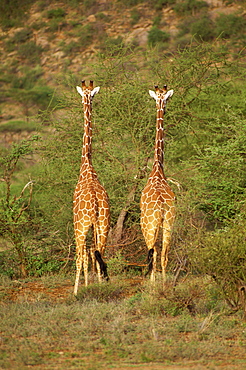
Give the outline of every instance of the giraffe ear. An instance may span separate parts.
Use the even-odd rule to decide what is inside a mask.
[[[155,92],[153,90],[149,90],[149,92],[150,96],[156,100],[157,100],[157,96]]]
[[[101,87],[96,87],[92,90],[91,95],[92,97],[99,92],[100,88]]]
[[[169,100],[167,99],[172,96],[174,92],[174,90],[169,90],[165,95],[165,100]]]
[[[81,96],[83,96],[83,92],[81,88],[82,87],[76,86],[76,88],[78,92]]]

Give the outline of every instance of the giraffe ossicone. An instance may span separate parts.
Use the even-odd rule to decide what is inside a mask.
[[[77,295],[79,280],[82,266],[84,270],[85,287],[88,285],[88,275],[89,253],[91,257],[93,270],[97,269],[98,279],[101,283],[103,278],[108,281],[107,266],[102,257],[105,249],[108,234],[110,226],[110,218],[109,201],[108,196],[104,188],[99,181],[96,172],[93,167],[91,159],[92,149],[92,129],[91,125],[92,99],[95,94],[99,92],[100,87],[93,88],[93,80],[87,87],[84,80],[82,82],[82,87],[76,86],[77,91],[82,97],[82,101],[84,113],[84,129],[81,164],[79,178],[74,194],[73,205],[74,223],[74,227],[76,243],[76,275],[74,289],[74,294]],[[94,245],[87,249],[86,244],[86,239],[89,228],[93,228]]]
[[[168,253],[170,245],[171,237],[175,216],[175,195],[169,185],[164,173],[164,133],[163,122],[167,100],[173,95],[173,90],[167,91],[167,87],[165,84],[163,89],[161,89],[157,86],[155,86],[155,91],[149,90],[150,96],[155,99],[157,111],[155,147],[154,160],[153,167],[146,185],[141,194],[140,206],[141,212],[140,222],[142,231],[148,250],[148,269],[147,273],[150,273],[151,282],[155,280],[157,256],[156,242],[160,228],[162,227],[161,269],[162,268],[163,283],[165,283],[166,277],[166,269],[168,258]]]

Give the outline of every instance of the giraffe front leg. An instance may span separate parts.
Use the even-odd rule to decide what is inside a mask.
[[[155,282],[156,268],[157,252],[155,248],[152,248],[150,251],[149,249],[149,253],[151,250],[153,250],[152,261],[152,267],[150,277],[150,281],[154,283]]]
[[[79,246],[77,246],[76,251],[77,256],[76,259],[76,275],[74,289],[74,295],[77,296],[79,281],[81,271],[83,263],[82,248]]]

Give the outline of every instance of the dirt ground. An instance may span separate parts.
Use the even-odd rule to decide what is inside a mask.
[[[0,291],[5,291],[4,297],[6,301],[7,300],[14,302],[21,302],[26,301],[31,302],[36,301],[43,298],[50,299],[54,302],[61,302],[66,300],[71,294],[73,290],[73,287],[70,280],[64,281],[62,286],[52,287],[46,286],[41,280],[29,281],[23,281],[17,280],[13,282],[12,286],[8,288],[0,287]]]

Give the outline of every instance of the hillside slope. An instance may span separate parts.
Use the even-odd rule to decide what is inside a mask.
[[[98,53],[106,53],[121,45],[130,45],[136,51],[146,49],[150,46],[160,45],[164,52],[174,52],[178,48],[183,48],[190,42],[191,38],[198,38],[207,41],[214,41],[219,33],[223,33],[223,17],[218,21],[222,13],[226,16],[232,15],[233,19],[225,18],[229,23],[225,25],[231,34],[225,36],[237,51],[243,47],[245,40],[238,36],[245,31],[245,1],[233,2],[224,2],[220,0],[194,1],[179,2],[174,0],[164,1],[146,1],[88,0],[79,3],[75,6],[70,2],[34,2],[19,21],[13,22],[13,27],[7,27],[3,22],[0,31],[0,69],[1,73],[0,84],[2,95],[0,103],[0,124],[2,133],[8,131],[8,122],[15,120],[22,120],[26,121],[26,117],[35,114],[39,108],[45,109],[58,80],[62,80],[67,75],[74,75],[77,80],[83,77],[90,77],[90,64],[96,60]]]

